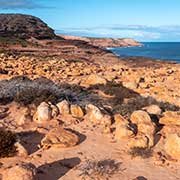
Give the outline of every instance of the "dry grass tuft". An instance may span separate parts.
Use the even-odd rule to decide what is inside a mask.
[[[143,158],[144,159],[152,157],[153,151],[151,148],[144,148],[138,147],[134,147],[130,149],[129,154],[133,157],[138,157],[138,156]]]
[[[82,171],[80,175],[84,180],[88,178],[92,180],[99,180],[104,179],[102,180],[107,180],[112,177],[112,175],[116,174],[120,171],[120,167],[121,163],[119,163],[114,160],[107,159],[107,160],[96,161],[88,160],[84,163],[78,167],[78,170]]]

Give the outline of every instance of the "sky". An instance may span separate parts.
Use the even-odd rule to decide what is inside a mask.
[[[18,13],[34,15],[40,18],[59,33],[75,35],[98,37],[129,38],[133,38],[139,41],[176,41],[180,42],[180,0],[0,0],[0,13]]]

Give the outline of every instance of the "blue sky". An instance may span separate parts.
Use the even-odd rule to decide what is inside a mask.
[[[180,41],[180,0],[0,0],[0,13],[21,13],[34,15],[39,17],[45,21],[51,27],[61,33],[76,35],[103,37],[127,37],[134,38],[140,41]]]

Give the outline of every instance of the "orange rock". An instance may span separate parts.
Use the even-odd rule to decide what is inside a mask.
[[[165,140],[164,148],[165,152],[169,155],[174,159],[175,159],[179,160],[180,158],[180,137],[176,134],[169,134],[167,138]]]
[[[163,117],[161,118],[160,118],[159,122],[160,124],[169,125],[180,125],[180,112],[169,111],[165,111],[167,112],[163,113]]]
[[[42,139],[41,144],[44,148],[51,147],[65,148],[75,146],[79,141],[79,140],[78,136],[73,133],[71,133],[71,132],[59,127],[60,128],[55,128],[49,131],[47,135]]]
[[[94,74],[93,74],[89,76],[85,79],[85,81],[80,84],[86,87],[87,85],[87,87],[93,85],[100,84],[104,84],[104,86],[107,82],[106,79],[98,75]]]
[[[65,100],[63,100],[63,101],[58,103],[56,106],[58,107],[60,114],[65,115],[70,113],[69,103]]]
[[[81,107],[77,105],[71,105],[70,109],[72,116],[78,118],[82,118],[84,115],[84,113]]]
[[[150,117],[147,112],[139,110],[140,111],[134,111],[131,116],[130,118],[131,122],[137,125],[137,131],[138,129],[137,135],[141,136],[140,135],[142,134],[148,138],[148,147],[152,147],[154,144],[154,136],[156,128],[154,123],[152,122]]]
[[[4,170],[2,174],[3,176],[3,180],[37,180],[36,169],[36,168],[33,164],[27,163],[15,163],[17,164],[13,164],[9,167]]]

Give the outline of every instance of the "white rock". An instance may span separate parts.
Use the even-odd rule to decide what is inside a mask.
[[[51,120],[52,116],[52,111],[49,105],[50,104],[45,103],[47,102],[43,102],[38,106],[37,111],[35,117],[35,121],[37,121],[39,123],[43,123],[47,121]]]
[[[56,105],[58,107],[60,114],[65,115],[69,114],[70,113],[70,109],[69,104],[66,100],[64,100],[60,102]]]

